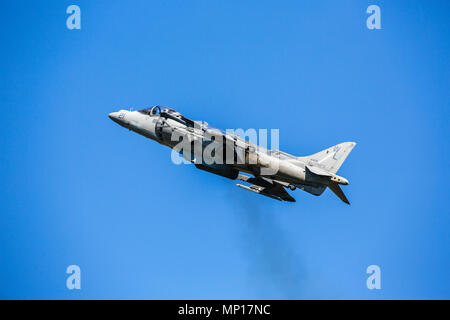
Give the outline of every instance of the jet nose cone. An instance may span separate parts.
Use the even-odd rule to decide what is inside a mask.
[[[114,121],[116,123],[122,125],[123,123],[123,116],[120,115],[120,112],[113,112],[108,115],[110,119]]]
[[[121,110],[117,112],[113,112],[108,115],[110,119],[114,121],[116,123],[124,127],[128,127],[130,121],[126,120],[126,111],[122,110]]]
[[[116,120],[118,117],[118,112],[113,112],[109,114],[109,118],[112,120]]]

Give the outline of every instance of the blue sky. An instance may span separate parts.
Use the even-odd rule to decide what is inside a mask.
[[[0,3],[0,97],[2,113],[0,120],[0,298],[14,299],[216,299],[450,299],[450,252],[448,195],[449,133],[449,2],[441,1],[282,1],[74,1],[7,1]],[[187,166],[171,164],[169,149],[122,128],[108,119],[107,114],[122,108],[148,107],[157,104],[169,105],[187,116],[221,128],[280,128],[280,149],[298,156],[308,155],[344,141],[357,141],[357,145],[338,173],[351,181],[344,189],[352,204],[348,207],[328,190],[319,198],[298,190],[292,193],[297,200],[294,204],[275,201],[237,188],[234,182]],[[66,267],[72,264],[81,266],[82,290],[66,290]],[[366,29],[366,9],[371,3],[381,7],[382,30]],[[66,9],[71,4],[80,5],[82,30],[66,29]],[[381,267],[381,290],[366,289],[366,268],[373,263]]]

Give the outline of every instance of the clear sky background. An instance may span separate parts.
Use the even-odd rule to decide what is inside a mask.
[[[65,299],[216,299],[345,299],[450,298],[449,139],[450,5],[448,1],[72,1],[21,1],[0,2],[0,108],[0,298]],[[108,113],[122,109],[148,107],[158,104],[168,105],[191,118],[222,128],[280,128],[280,149],[295,155],[308,155],[346,140],[358,143],[338,173],[351,181],[343,188],[352,205],[347,206],[328,190],[320,198],[298,190],[292,193],[297,200],[296,204],[280,202],[237,188],[234,182],[185,165],[176,166],[171,162],[169,149],[118,126],[108,118]],[[81,266],[82,290],[66,290],[66,267],[72,264]],[[81,6],[82,30],[66,29],[66,8],[72,3]],[[366,8],[373,3],[381,7],[382,30],[368,30]],[[381,266],[381,290],[366,289],[366,268],[373,264]]]

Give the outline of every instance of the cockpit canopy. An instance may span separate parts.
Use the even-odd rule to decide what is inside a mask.
[[[168,107],[164,107],[164,109],[162,109],[162,113],[169,114],[172,116],[179,118],[183,117],[182,116],[180,113],[173,109]]]
[[[159,106],[155,106],[151,108],[147,108],[139,110],[138,111],[138,112],[146,115],[152,116],[160,114],[161,110],[161,107]]]
[[[157,105],[151,108],[147,108],[139,110],[138,111],[138,112],[146,115],[153,116],[158,115],[162,113],[169,114],[176,117],[181,117],[181,114],[173,109],[171,108]]]

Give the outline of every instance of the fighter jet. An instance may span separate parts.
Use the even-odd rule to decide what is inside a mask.
[[[321,195],[327,187],[346,204],[350,204],[339,185],[349,185],[348,180],[335,174],[356,144],[355,142],[344,142],[309,156],[299,157],[277,150],[270,150],[251,142],[232,132],[220,130],[210,126],[205,122],[191,120],[173,109],[160,106],[133,111],[122,110],[110,113],[109,118],[120,125],[128,129],[171,148],[187,162],[192,163],[199,169],[234,180],[240,180],[248,184],[237,184],[238,187],[281,201],[296,202],[286,189],[295,190],[297,188],[317,196]]]

